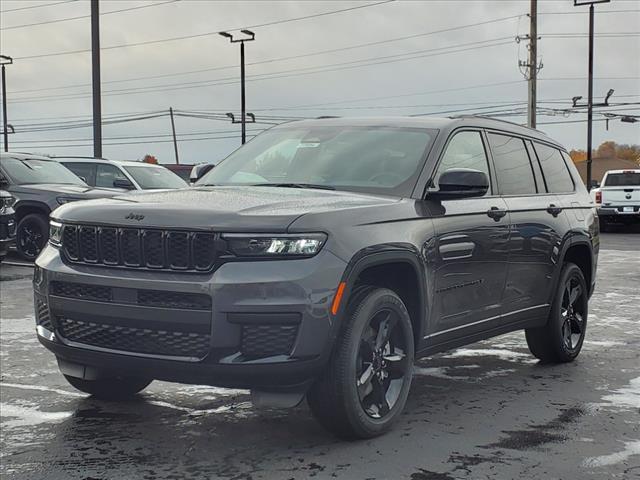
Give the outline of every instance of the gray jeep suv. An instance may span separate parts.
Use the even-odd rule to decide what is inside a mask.
[[[294,406],[306,396],[312,412],[326,428],[345,438],[367,438],[383,433],[397,419],[408,397],[414,359],[523,328],[532,354],[544,362],[570,362],[580,353],[587,325],[588,300],[594,288],[598,246],[598,221],[592,202],[564,148],[538,131],[494,119],[470,118],[430,118],[317,119],[284,124],[264,132],[221,162],[191,189],[134,195],[64,205],[52,214],[50,241],[37,260],[34,278],[37,334],[42,344],[56,355],[61,372],[75,388],[101,398],[124,398],[143,390],[153,379],[251,389],[254,401],[261,405]]]
[[[68,169],[50,158],[30,154],[9,152],[0,154],[0,187],[10,192],[17,199],[14,207],[17,225],[16,230],[16,248],[22,259],[33,261],[47,242],[49,230],[48,219],[50,213],[62,204],[79,200],[110,197],[122,192],[122,190],[92,188]]]

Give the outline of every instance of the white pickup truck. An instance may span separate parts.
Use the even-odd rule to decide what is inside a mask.
[[[627,169],[625,170],[611,170],[606,172],[599,188],[592,190],[592,196],[597,207],[600,220],[600,227],[602,231],[606,231],[610,224],[625,224],[640,223],[640,169]]]

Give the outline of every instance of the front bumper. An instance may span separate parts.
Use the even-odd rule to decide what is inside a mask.
[[[34,275],[34,289],[39,340],[63,362],[89,367],[106,375],[122,373],[139,375],[161,380],[239,388],[274,389],[306,385],[316,377],[327,361],[336,331],[335,319],[330,315],[330,305],[346,264],[326,249],[311,259],[225,263],[212,273],[153,272],[66,264],[57,249],[47,245],[37,260]]]

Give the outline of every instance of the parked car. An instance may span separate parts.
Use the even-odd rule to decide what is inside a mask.
[[[294,406],[306,396],[312,411],[323,426],[343,438],[368,438],[385,432],[402,412],[410,389],[414,359],[523,328],[530,351],[544,363],[570,362],[578,356],[585,338],[589,299],[594,289],[599,240],[596,210],[564,147],[540,132],[507,122],[473,117],[456,118],[322,119],[286,123],[264,132],[226,158],[189,190],[160,192],[65,205],[52,215],[50,243],[37,260],[34,283],[39,341],[56,355],[61,373],[77,389],[100,398],[126,398],[144,389],[153,379],[250,389],[257,405]]]
[[[612,224],[621,224],[628,225],[640,223],[640,169],[627,169],[625,170],[611,170],[606,172],[599,187],[591,192],[597,208],[601,231],[607,231]]]
[[[193,184],[195,183],[212,169],[216,165],[212,163],[202,163],[194,165],[190,173],[190,183]]]
[[[188,183],[190,182],[190,174],[194,165],[186,164],[159,164],[169,170],[178,176],[183,180]]]
[[[118,188],[126,190],[141,190],[185,188],[189,185],[177,175],[160,165],[141,162],[74,157],[58,157],[55,159],[83,179],[91,186],[106,188]]]
[[[16,229],[15,218],[15,210],[12,208],[15,202],[15,198],[10,193],[0,189],[0,262],[5,258],[10,248],[15,242],[15,233]]]
[[[82,179],[52,159],[29,154],[8,152],[0,154],[0,188],[9,191],[17,200],[14,206],[17,224],[16,241],[16,248],[21,257],[26,260],[34,260],[47,243],[49,232],[49,214],[60,205],[78,200],[113,196],[123,192],[115,190],[97,189],[89,187]]]

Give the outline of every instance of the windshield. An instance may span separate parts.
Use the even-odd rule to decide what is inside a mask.
[[[86,186],[85,182],[60,163],[48,160],[8,158],[2,158],[2,164],[8,175],[14,184],[41,184],[45,183],[68,184],[72,184]]]
[[[156,167],[140,166],[125,166],[124,169],[132,176],[142,189],[169,189],[184,188],[188,186],[188,184],[174,173],[165,168],[160,166]]]
[[[421,169],[425,153],[435,135],[435,131],[414,128],[309,126],[296,128],[279,128],[270,130],[260,135],[233,153],[214,168],[199,181],[196,185],[247,185],[292,184],[299,186],[311,185],[319,187],[407,196],[411,193]]]
[[[607,175],[604,187],[605,186],[632,186],[636,187],[640,186],[640,172],[636,172],[628,171],[630,172],[616,173],[611,173]]]

